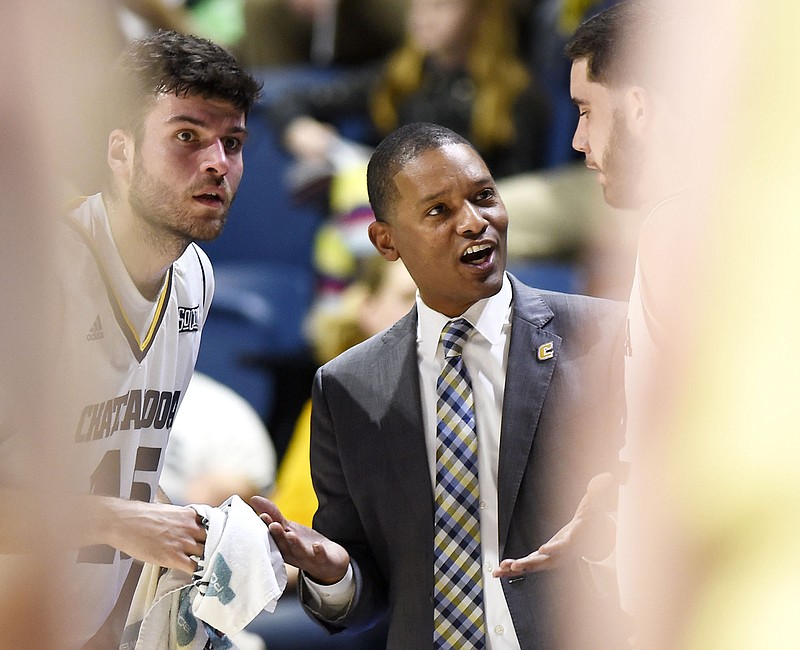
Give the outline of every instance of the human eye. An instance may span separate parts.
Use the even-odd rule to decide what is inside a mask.
[[[438,216],[444,214],[446,209],[445,205],[440,203],[433,206],[426,212],[426,216]]]
[[[181,130],[176,133],[176,137],[179,141],[184,142],[193,142],[196,138],[195,134],[189,130]]]
[[[485,188],[479,192],[476,196],[477,202],[484,202],[491,201],[495,196],[495,192],[494,188]]]
[[[239,151],[243,145],[243,141],[236,137],[230,136],[222,139],[223,145],[228,151],[235,152]]]

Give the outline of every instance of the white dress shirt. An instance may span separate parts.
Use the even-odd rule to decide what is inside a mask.
[[[506,275],[500,292],[473,305],[460,317],[469,321],[475,330],[464,345],[462,356],[472,383],[478,434],[481,546],[484,571],[484,602],[487,650],[519,650],[520,646],[513,625],[500,580],[491,575],[499,563],[498,514],[498,465],[504,390],[508,356],[512,295],[510,281]],[[417,345],[424,433],[432,486],[435,482],[436,403],[437,399],[436,383],[444,363],[444,353],[439,341],[442,330],[450,318],[429,308],[417,295],[418,322]],[[318,585],[304,577],[309,588],[312,608],[326,618],[333,620],[344,612],[354,593],[352,570],[341,581],[331,586]]]

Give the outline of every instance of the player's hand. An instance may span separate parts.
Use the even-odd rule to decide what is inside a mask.
[[[604,500],[604,495],[614,484],[613,475],[606,473],[593,477],[588,484],[586,493],[580,502],[572,519],[549,540],[539,548],[523,558],[502,560],[493,573],[494,578],[511,577],[533,572],[552,569],[567,561],[571,561],[580,556],[587,556],[591,559],[601,559],[609,554],[613,548],[614,540],[614,524],[608,514],[598,508],[597,504]]]
[[[266,524],[282,555],[285,562],[303,571],[315,582],[322,584],[334,584],[343,578],[347,572],[350,560],[348,552],[341,546],[314,530],[285,518],[275,504],[263,497],[253,496],[250,501],[252,506]]]
[[[110,545],[138,560],[193,574],[197,567],[195,559],[203,556],[207,534],[200,517],[193,508],[165,504],[113,499],[109,504],[107,531]]]

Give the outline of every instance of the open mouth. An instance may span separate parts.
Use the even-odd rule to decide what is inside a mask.
[[[461,261],[464,263],[477,266],[487,261],[490,257],[494,249],[494,247],[490,244],[478,244],[468,248],[461,257]]]
[[[219,194],[211,192],[212,193],[207,193],[199,194],[194,196],[195,200],[196,200],[206,205],[217,207],[223,205],[224,201],[222,197]]]

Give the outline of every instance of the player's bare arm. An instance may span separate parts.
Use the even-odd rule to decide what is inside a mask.
[[[106,497],[98,497],[104,501],[103,508],[105,514],[99,522],[98,530],[106,543],[138,560],[191,573],[196,570],[196,562],[193,557],[203,557],[206,531],[200,522],[200,517],[193,508],[156,503],[150,503]]]
[[[37,549],[47,535],[57,534],[62,547],[73,548],[102,544],[107,544],[138,560],[191,573],[197,568],[192,556],[203,556],[206,533],[195,510],[189,507],[133,501],[111,497],[89,496],[64,497],[59,503],[53,503],[52,497],[39,497],[34,493],[4,487],[0,492],[0,507],[7,516],[11,516],[17,525],[0,529],[0,553],[25,553]],[[43,521],[47,522],[47,530],[43,529]]]

